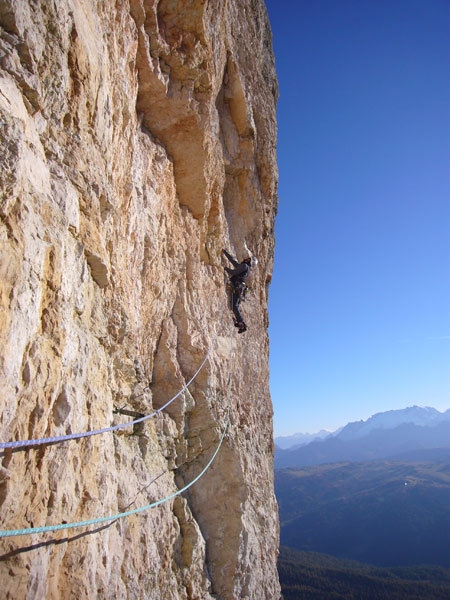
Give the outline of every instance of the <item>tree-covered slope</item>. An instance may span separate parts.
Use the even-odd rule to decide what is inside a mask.
[[[300,550],[326,553],[341,558],[349,558],[382,566],[432,564],[450,568],[450,463],[411,463],[391,462],[346,463],[276,471],[275,486],[279,505],[281,529],[281,544]]]
[[[327,555],[310,552],[302,552],[281,546],[278,567],[282,592],[284,600],[435,600],[450,600],[450,571],[440,567],[427,567],[379,568],[349,560],[337,559]]]

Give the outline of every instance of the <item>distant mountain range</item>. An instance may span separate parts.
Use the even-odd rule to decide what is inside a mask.
[[[313,441],[306,441],[309,434],[299,434],[285,438],[275,438],[275,468],[298,467],[345,461],[353,462],[391,458],[420,460],[421,452],[439,448],[450,448],[450,409],[442,413],[433,408],[413,406],[402,410],[393,410],[376,414],[365,421],[352,422],[333,433],[321,432],[313,437]],[[294,442],[287,448],[286,443]]]
[[[275,442],[276,446],[281,449],[291,449],[306,445],[311,442],[319,439],[323,439],[333,434],[327,430],[322,430],[314,434],[308,433],[296,433],[292,435],[276,437]]]

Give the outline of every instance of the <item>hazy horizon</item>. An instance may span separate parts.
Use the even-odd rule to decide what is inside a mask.
[[[375,413],[363,419],[357,419],[343,423],[342,423],[333,429],[329,429],[322,427],[315,431],[302,431],[298,430],[291,433],[278,435],[275,433],[273,438],[291,438],[295,436],[313,436],[321,432],[325,432],[332,434],[341,429],[350,423],[361,422],[365,422],[367,421],[376,415],[391,412],[396,412],[403,411],[407,409],[417,408],[424,409],[435,409],[438,413],[443,414],[450,410],[450,406],[444,409],[438,409],[435,407],[427,405],[410,405],[400,408],[388,409],[388,410]]]

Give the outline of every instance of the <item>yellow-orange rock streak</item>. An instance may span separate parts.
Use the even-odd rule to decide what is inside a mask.
[[[192,377],[215,339],[210,358],[192,385],[163,413],[141,426],[80,440],[0,454],[0,529],[21,528],[85,520],[143,506],[176,491],[196,477],[217,447],[229,409],[230,423],[224,443],[211,468],[187,493],[144,513],[101,526],[0,540],[0,577],[3,598],[64,599],[99,598],[270,600],[279,598],[277,571],[278,521],[272,474],[272,409],[268,386],[267,292],[272,270],[277,177],[275,108],[277,89],[267,14],[262,0],[133,0],[129,2],[62,0],[56,3],[9,0],[0,3],[0,138],[2,162],[0,197],[0,432],[2,441],[54,436],[100,428],[132,418],[113,412],[118,408],[144,415],[161,406]],[[243,306],[249,332],[237,335],[227,305],[221,249],[226,247],[241,259],[252,251],[260,261],[251,278],[249,299]]]

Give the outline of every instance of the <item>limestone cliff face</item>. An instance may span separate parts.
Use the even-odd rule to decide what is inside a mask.
[[[268,387],[267,294],[272,269],[277,176],[275,106],[277,91],[268,21],[263,0],[1,0],[0,5],[0,184],[0,371],[1,441],[32,439],[88,431],[132,420],[115,408],[146,415],[162,406],[192,377],[212,347],[206,363],[189,388],[166,409],[140,425],[74,441],[3,451],[0,456],[0,529],[5,530],[81,521],[121,513],[171,495],[195,479],[212,457],[230,417],[223,444],[210,468],[188,491],[144,512],[100,525],[0,539],[0,581],[3,599],[278,599],[279,588],[276,570],[278,522],[272,475],[272,410]],[[251,251],[260,261],[250,280],[251,295],[243,307],[249,331],[238,336],[226,301],[222,247],[243,258]]]

